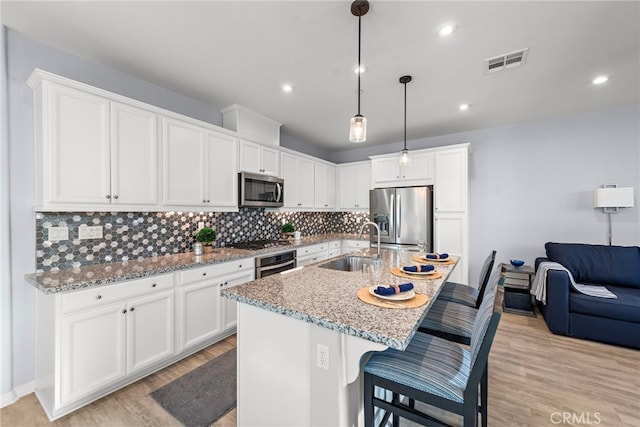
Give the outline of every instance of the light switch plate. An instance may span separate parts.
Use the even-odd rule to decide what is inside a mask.
[[[78,238],[82,240],[85,239],[95,239],[103,237],[103,226],[80,226],[78,230]]]
[[[60,241],[67,240],[69,239],[68,232],[68,227],[64,226],[62,227],[49,227],[48,230],[48,240],[53,242],[54,241]]]

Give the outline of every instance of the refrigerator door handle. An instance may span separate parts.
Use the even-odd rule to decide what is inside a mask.
[[[396,216],[398,220],[396,226],[397,234],[396,232],[397,238],[401,238],[401,220],[402,216],[401,205],[401,197],[399,193],[397,196],[397,214]]]
[[[390,197],[389,212],[389,236],[392,237],[395,233],[395,224],[394,220],[395,216],[395,211],[394,196],[392,193]]]

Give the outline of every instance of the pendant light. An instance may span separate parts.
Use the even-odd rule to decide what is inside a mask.
[[[369,2],[366,0],[356,0],[351,5],[351,11],[353,15],[358,17],[358,66],[357,70],[358,76],[358,108],[357,113],[350,121],[349,142],[361,143],[366,141],[367,119],[360,114],[360,96],[361,92],[360,85],[360,76],[362,71],[361,64],[361,17],[367,13],[369,9]]]
[[[399,82],[404,85],[404,147],[400,154],[399,161],[401,165],[407,165],[410,163],[410,159],[407,148],[406,141],[407,143],[406,132],[406,116],[407,106],[406,87],[407,83],[411,82],[412,78],[410,75],[405,75],[400,78]]]

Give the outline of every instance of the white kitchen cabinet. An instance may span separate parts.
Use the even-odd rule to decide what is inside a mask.
[[[360,240],[352,239],[354,240],[346,239],[342,239],[342,254],[345,254],[362,250],[370,248],[370,242],[367,240]]]
[[[276,149],[247,141],[241,139],[240,146],[239,171],[257,173],[275,176],[280,176],[280,152]]]
[[[220,295],[220,291],[226,287],[234,286],[254,280],[254,262],[252,258],[243,259],[184,271],[180,273],[178,295],[179,351],[187,350],[212,343],[216,338],[228,334],[235,325],[234,315],[235,306],[230,308],[230,301]]]
[[[297,249],[297,266],[303,266],[311,264],[328,259],[328,253],[329,247],[328,242],[323,242],[325,243],[321,243],[302,247]]]
[[[435,152],[435,178],[434,201],[434,208],[436,212],[466,212],[468,207],[468,147],[464,147],[451,149],[445,149]]]
[[[174,336],[174,274],[165,274],[107,286],[86,289],[74,292],[51,294],[37,293],[37,308],[35,390],[49,418],[53,419],[102,396],[156,369],[175,355]]]
[[[332,258],[338,256],[342,254],[342,244],[341,240],[337,240],[335,241],[331,241],[327,242],[328,249],[327,256],[328,258]]]
[[[436,213],[434,220],[434,251],[440,253],[447,253],[462,256],[461,260],[451,274],[449,280],[458,283],[468,284],[468,256],[469,252],[468,247],[468,231],[466,214],[453,212],[454,213]]]
[[[315,200],[314,205],[316,209],[335,209],[335,182],[336,170],[335,166],[315,161],[314,164],[314,170]]]
[[[134,209],[158,206],[158,180],[157,115],[151,111],[117,102],[81,89],[54,82],[50,74],[38,70],[33,73],[28,82],[34,90],[35,98],[36,172],[36,203],[39,210],[81,210],[113,209],[113,205]]]
[[[369,191],[371,187],[371,166],[369,161],[365,162],[358,162],[346,164],[341,164],[336,166],[336,172],[337,176],[336,183],[338,198],[338,209],[361,210],[367,210],[369,207]]]
[[[422,185],[432,185],[434,180],[434,156],[433,152],[418,151],[410,151],[409,154],[411,161],[408,165],[401,165],[397,154],[390,155],[372,156],[371,165],[372,180],[374,188],[417,186]]]
[[[237,185],[235,163],[236,165],[236,142],[234,138],[223,134],[218,134],[187,122],[165,117],[163,121],[163,156],[164,160],[163,171],[163,204],[178,207],[197,207],[201,208],[230,207],[237,207]]]
[[[282,177],[285,183],[284,200],[284,208],[314,208],[314,162],[307,158],[287,153],[282,153],[281,157]]]

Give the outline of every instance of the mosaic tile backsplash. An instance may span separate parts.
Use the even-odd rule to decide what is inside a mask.
[[[356,233],[363,222],[368,220],[368,212],[278,212],[261,209],[240,208],[239,212],[211,212],[207,213],[187,212],[147,212],[125,213],[121,212],[69,213],[36,213],[36,272],[41,272],[111,262],[131,260],[191,251],[200,221],[217,231],[217,237],[214,247],[223,247],[239,241],[280,238],[282,222],[292,222],[298,231],[307,236],[328,233]],[[103,226],[103,238],[78,240],[78,231],[81,226]],[[48,240],[48,227],[68,227],[70,239],[57,242]]]

